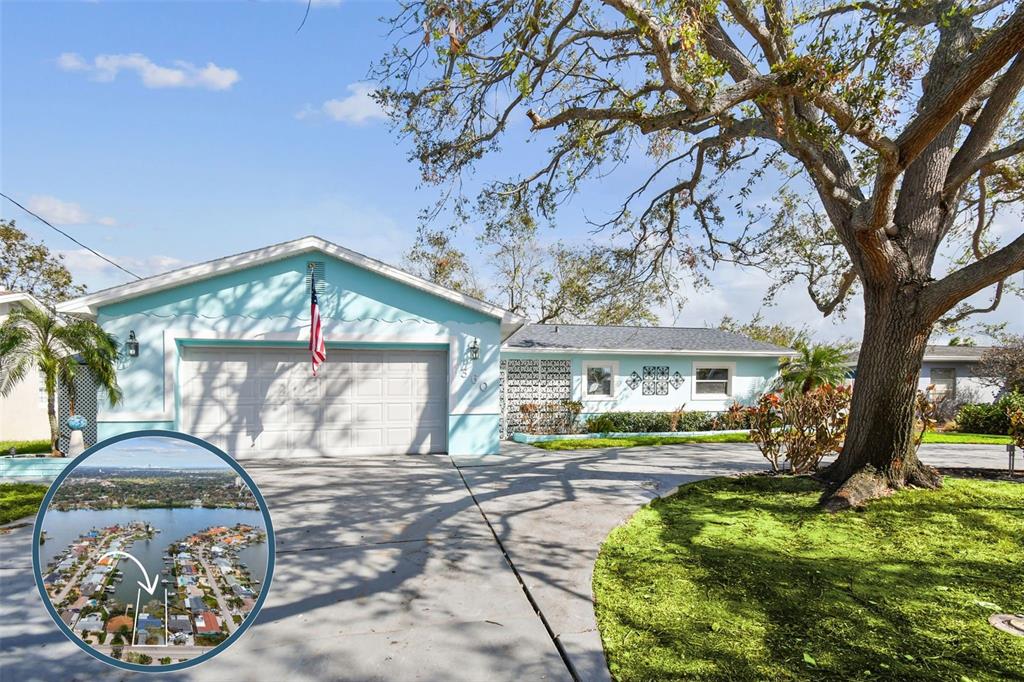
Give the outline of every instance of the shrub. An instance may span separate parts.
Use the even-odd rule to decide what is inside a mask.
[[[615,432],[638,433],[682,432],[720,430],[727,427],[715,424],[715,419],[711,413],[700,411],[685,411],[681,408],[670,412],[611,412],[589,417],[585,425],[588,433],[602,433]]]
[[[728,430],[749,428],[749,418],[746,407],[737,401],[734,401],[726,411],[714,418],[711,426],[711,430]]]
[[[778,434],[785,448],[785,455],[794,473],[807,473],[816,470],[822,458],[829,453],[838,451],[845,436],[852,392],[851,387],[839,387],[826,384],[805,393],[792,392],[779,400],[779,409],[783,425]]]
[[[1009,434],[1017,447],[1024,449],[1024,408],[1017,407],[1008,411],[1009,427]]]
[[[994,403],[980,403],[964,405],[960,409],[957,415],[957,428],[959,432],[970,433],[1005,435],[1009,433],[1010,425],[1009,412],[1018,409],[1024,409],[1024,394],[1014,392],[1004,395]]]
[[[774,393],[768,393],[761,396],[757,404],[747,409],[747,415],[751,430],[751,439],[758,447],[762,454],[769,462],[773,472],[778,472],[783,445],[780,428],[784,425],[780,404],[781,400],[779,395]]]
[[[556,434],[575,433],[578,429],[578,417],[584,405],[579,401],[564,400],[557,402],[535,403],[526,403],[520,406],[525,432],[535,434]]]

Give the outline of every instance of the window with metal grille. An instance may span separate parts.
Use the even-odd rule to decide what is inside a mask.
[[[308,293],[310,290],[310,284],[311,278],[314,274],[316,279],[317,292],[322,293],[325,289],[324,261],[308,261],[305,279],[305,288]]]

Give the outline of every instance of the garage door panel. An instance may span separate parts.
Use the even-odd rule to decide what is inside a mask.
[[[383,380],[379,378],[366,378],[355,382],[355,395],[357,399],[372,398],[380,398],[383,394]]]
[[[307,352],[284,349],[206,349],[185,347],[181,365],[181,424],[184,429],[225,449],[233,455],[275,457],[323,455],[332,456],[444,452],[447,426],[447,354],[423,351],[331,350],[318,378],[311,377]]]

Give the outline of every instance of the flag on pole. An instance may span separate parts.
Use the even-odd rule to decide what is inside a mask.
[[[311,294],[311,325],[310,332],[309,349],[311,353],[312,371],[314,377],[317,376],[318,366],[326,360],[326,353],[325,342],[322,330],[321,320],[316,291],[315,273],[310,272]]]

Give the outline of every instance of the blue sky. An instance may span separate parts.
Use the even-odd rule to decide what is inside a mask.
[[[114,443],[91,455],[83,462],[83,466],[93,467],[116,468],[195,469],[218,469],[231,470],[231,466],[203,447],[179,439],[155,436],[144,436],[124,440]]]
[[[304,29],[295,33],[305,11],[305,2],[0,2],[2,77],[0,187],[90,245],[144,275],[314,233],[396,265],[415,237],[418,212],[434,200],[434,190],[419,188],[418,169],[406,159],[408,144],[396,139],[367,95],[369,67],[390,46],[378,18],[394,10],[387,2],[322,2],[316,2]],[[716,288],[693,295],[679,316],[664,315],[663,323],[689,325],[715,324],[725,312],[741,318],[756,313],[767,280],[763,274],[723,267],[712,278]],[[127,278],[3,201],[0,213],[65,255],[74,275],[93,289],[123,282]],[[860,337],[860,308],[855,304],[847,321],[822,320],[799,285],[783,292],[778,306],[764,310],[767,317],[811,325],[823,337]],[[562,212],[555,237],[576,243],[590,238],[584,217],[600,217],[622,193],[593,185]],[[543,139],[531,145],[507,144],[502,155],[481,164],[478,175],[488,179],[537,164],[544,149]],[[623,170],[613,187],[640,175],[646,164],[634,161]],[[1010,320],[1013,300],[997,317]],[[513,135],[526,136],[525,117]]]

